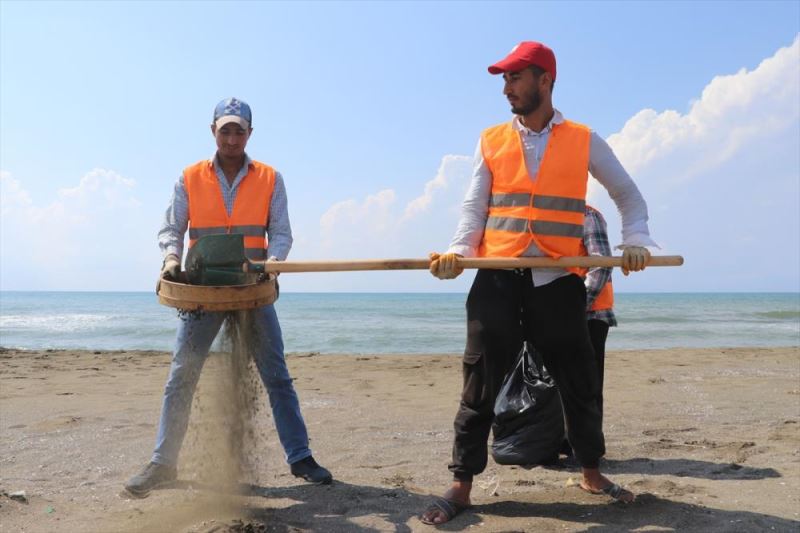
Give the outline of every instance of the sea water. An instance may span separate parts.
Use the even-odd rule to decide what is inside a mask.
[[[350,353],[355,354],[412,353],[462,353],[465,339],[465,294],[441,293],[283,293],[275,304],[281,322],[286,352]],[[800,346],[800,293],[622,293],[616,295],[616,312],[620,326],[609,331],[608,350],[633,350],[682,347],[747,347]],[[158,304],[155,294],[143,292],[26,292],[0,291],[0,346],[9,348],[115,350],[171,350],[180,318],[175,310]]]

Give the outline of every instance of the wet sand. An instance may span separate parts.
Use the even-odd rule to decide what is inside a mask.
[[[331,486],[311,486],[289,475],[262,389],[256,425],[256,459],[238,491],[206,484],[196,470],[214,435],[207,432],[212,411],[202,408],[220,368],[219,356],[212,357],[204,370],[181,459],[178,482],[139,500],[122,493],[122,483],[145,464],[152,450],[170,356],[162,352],[0,351],[0,532],[79,532],[382,531],[433,531],[416,518],[432,498],[448,485],[452,429],[461,383],[459,356],[374,356],[295,354],[288,358],[317,460],[333,471],[336,481]],[[568,485],[579,475],[575,468],[528,470],[491,464],[475,483],[474,508],[439,529],[493,531],[799,531],[800,522],[800,347],[741,349],[679,349],[609,353],[606,364],[605,427],[608,453],[601,467],[610,477],[638,494],[635,504],[624,506]],[[11,499],[8,494],[25,490],[27,503]]]

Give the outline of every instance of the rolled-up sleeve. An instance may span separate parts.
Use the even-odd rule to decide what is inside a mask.
[[[288,201],[284,181],[280,173],[276,172],[274,188],[270,204],[267,226],[268,244],[267,257],[276,259],[282,261],[286,259],[292,246],[293,240],[288,212]]]
[[[188,227],[189,218],[188,209],[188,199],[185,188],[183,175],[181,175],[175,185],[172,197],[169,205],[166,210],[163,222],[161,228],[158,233],[158,242],[163,258],[172,253],[180,259],[182,256],[185,234]]]
[[[454,236],[447,251],[467,257],[475,257],[479,246],[484,234],[486,222],[488,217],[489,202],[492,183],[492,175],[483,158],[480,141],[479,141],[473,158],[473,175],[461,209],[461,216]]]
[[[590,158],[589,171],[598,182],[605,187],[616,206],[620,215],[622,224],[622,244],[616,248],[623,248],[627,246],[658,246],[651,238],[649,234],[647,205],[637,186],[625,170],[606,141],[596,133],[592,131],[590,147]]]

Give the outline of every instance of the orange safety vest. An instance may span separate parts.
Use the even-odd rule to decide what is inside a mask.
[[[189,227],[190,247],[202,236],[216,234],[244,234],[245,254],[250,259],[261,260],[266,259],[267,240],[266,235],[269,210],[275,182],[275,171],[272,167],[253,160],[245,177],[240,182],[231,214],[228,215],[212,160],[204,160],[186,168],[183,173],[189,208]]]
[[[489,128],[481,135],[481,147],[484,160],[492,174],[492,186],[487,223],[478,253],[482,257],[519,257],[533,242],[545,253],[554,258],[579,255],[582,243],[585,202],[587,186],[590,145],[590,130],[587,126],[568,121],[553,126],[535,181],[531,179],[525,161],[521,138],[510,122]]]

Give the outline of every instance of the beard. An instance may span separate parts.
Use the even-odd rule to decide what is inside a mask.
[[[523,116],[527,115],[535,111],[540,107],[542,100],[538,91],[537,91],[520,98],[520,103],[514,107],[513,103],[511,109],[512,113]]]

